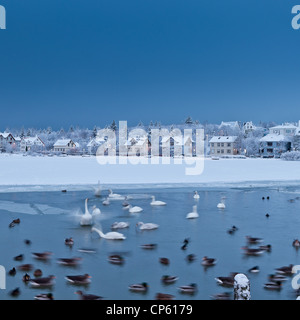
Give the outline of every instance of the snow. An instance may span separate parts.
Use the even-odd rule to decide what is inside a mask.
[[[100,164],[94,156],[88,157],[74,156],[58,157],[26,156],[11,154],[0,154],[0,186],[9,186],[9,190],[26,190],[22,186],[34,186],[35,190],[39,190],[39,186],[53,186],[72,185],[76,187],[87,185],[96,185],[100,179],[101,184],[115,185],[146,184],[165,185],[173,186],[179,183],[183,186],[221,186],[233,184],[252,186],[256,183],[263,183],[268,185],[295,184],[300,181],[300,161],[285,161],[278,159],[221,159],[217,161],[205,159],[203,173],[196,175],[186,175],[186,169],[198,167],[201,173],[201,159],[190,158],[193,164],[186,164],[184,159],[182,164],[168,163],[164,164],[160,162],[169,160],[161,158],[152,159],[143,157],[144,164],[133,164],[141,159],[134,157],[120,157],[116,164]],[[159,164],[151,164],[151,160],[156,160]],[[104,158],[108,160],[114,160],[110,157]],[[121,161],[125,164],[117,164]]]
[[[214,137],[208,142],[213,143],[220,143],[218,142],[222,143],[230,142],[229,143],[235,142],[238,137],[236,136],[216,136]]]
[[[285,136],[281,134],[269,134],[264,137],[260,139],[260,141],[265,142],[274,142],[289,141],[288,137]]]

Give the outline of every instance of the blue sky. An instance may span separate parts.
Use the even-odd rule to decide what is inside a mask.
[[[7,13],[7,30],[0,30],[0,129],[22,127],[38,127],[68,128],[71,124],[85,127],[102,126],[113,121],[126,120],[132,125],[141,121],[146,124],[156,120],[166,124],[182,122],[188,115],[197,120],[215,123],[232,120],[273,121],[296,121],[300,119],[299,108],[300,32],[291,28],[291,8],[300,2],[285,0],[229,0],[225,1],[199,0],[72,0],[0,0],[0,5],[5,6]]]

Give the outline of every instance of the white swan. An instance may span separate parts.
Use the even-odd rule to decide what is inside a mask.
[[[217,208],[221,209],[225,209],[226,206],[225,205],[224,200],[220,200],[222,201],[217,205]]]
[[[159,226],[159,225],[152,223],[147,223],[139,222],[135,225],[137,226],[141,229],[139,230],[153,230],[158,228]]]
[[[132,207],[130,204],[129,208],[129,212],[132,213],[138,213],[143,211],[144,210],[140,207],[136,206]]]
[[[109,205],[110,203],[109,199],[107,197],[106,200],[105,200],[101,203],[104,205]]]
[[[129,223],[127,222],[115,222],[111,225],[111,229],[120,229],[127,228],[129,227]]]
[[[95,206],[97,205],[94,205],[93,208],[92,215],[95,216],[93,215],[97,215],[101,214],[101,210],[100,209]]]
[[[81,216],[81,219],[80,224],[83,226],[92,225],[93,221],[93,218],[88,209],[88,204],[87,206],[88,201],[88,197],[85,201],[85,211],[84,215]]]
[[[150,204],[153,206],[162,206],[166,205],[166,203],[162,201],[155,200],[155,196],[152,196],[152,200]]]
[[[123,200],[125,199],[125,197],[119,194],[113,193],[113,192],[110,188],[109,191],[110,192],[108,196],[108,197],[112,199]]]
[[[193,211],[187,214],[186,218],[189,219],[198,218],[199,216],[199,214],[197,212],[197,206],[195,206],[197,205],[193,206]]]
[[[96,197],[100,197],[101,196],[101,192],[100,181],[98,181],[98,187],[94,188],[95,192],[94,190],[94,194]]]
[[[92,233],[94,231],[98,233],[100,237],[109,240],[125,240],[126,238],[122,233],[116,232],[109,232],[105,234],[100,229],[93,227],[91,230]]]
[[[193,195],[194,199],[199,199],[200,197],[200,196],[197,191],[194,191],[194,197]]]

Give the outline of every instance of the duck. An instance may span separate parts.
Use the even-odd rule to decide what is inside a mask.
[[[147,223],[139,222],[136,224],[137,228],[138,226],[140,230],[153,230],[158,228],[160,226],[157,224],[151,223]]]
[[[93,224],[93,218],[91,214],[88,209],[88,198],[86,198],[85,203],[85,211],[84,215],[81,216],[80,225],[83,226],[89,226]]]
[[[22,271],[31,271],[33,269],[33,265],[31,264],[25,264],[18,266],[18,269]]]
[[[161,293],[157,293],[155,296],[155,300],[174,300],[175,297],[173,295],[169,294]]]
[[[50,287],[54,285],[54,282],[55,276],[51,275],[50,276],[42,278],[38,278],[32,279],[30,281],[30,285],[33,287]]]
[[[35,278],[36,277],[41,277],[42,275],[43,274],[41,269],[36,269],[33,274]]]
[[[113,254],[115,255],[111,255],[108,257],[108,261],[113,264],[119,264],[117,265],[123,264],[125,260],[124,259],[123,257],[117,254]]]
[[[27,239],[25,239],[24,242],[26,245],[30,245],[31,244],[31,240]]]
[[[10,290],[10,295],[14,297],[15,297],[19,296],[21,292],[18,286],[17,288],[16,288],[11,291]]]
[[[294,247],[300,247],[300,241],[297,239],[295,239],[292,244]]]
[[[197,205],[194,205],[193,207],[193,211],[187,214],[186,218],[188,219],[192,219],[200,217],[199,216],[199,214],[197,212]]]
[[[202,263],[200,263],[204,266],[213,266],[215,265],[217,260],[213,258],[209,258],[206,256],[205,255],[202,259]]]
[[[74,245],[74,241],[72,237],[68,238],[66,238],[65,241],[65,245],[72,246]]]
[[[33,252],[32,255],[35,259],[42,260],[49,260],[49,259],[52,254],[52,252],[46,251],[41,253]]]
[[[161,279],[162,282],[166,284],[169,284],[173,283],[179,279],[180,278],[176,276],[164,275],[163,275]]]
[[[26,273],[22,278],[23,282],[26,282],[30,281],[30,275]]]
[[[188,262],[192,262],[196,260],[196,255],[194,254],[188,254],[186,258]]]
[[[156,200],[155,201],[155,196],[150,197],[152,198],[152,202],[151,200],[150,205],[155,206],[165,206],[166,204],[167,203],[162,201]]]
[[[97,295],[91,294],[87,294],[80,290],[79,290],[74,293],[79,295],[79,299],[82,300],[103,300],[103,297]]]
[[[194,195],[193,198],[196,199],[200,199],[200,196],[197,191],[194,191]]]
[[[194,294],[197,290],[197,285],[196,283],[192,283],[188,285],[181,286],[178,288],[181,293],[192,294]]]
[[[98,179],[98,185],[95,189],[94,187],[94,193],[95,197],[100,197],[101,195],[101,189],[100,182]]]
[[[128,228],[130,224],[127,222],[115,222],[111,225],[111,229],[121,229]]]
[[[185,240],[184,238],[183,245],[181,247],[182,250],[186,250],[189,243],[189,239],[187,237]]]
[[[233,225],[230,229],[227,230],[228,233],[231,234],[235,233],[238,229],[237,227]]]
[[[85,285],[90,283],[91,281],[91,276],[88,274],[84,274],[82,275],[76,275],[66,276],[65,279],[72,284],[79,285]]]
[[[259,249],[261,249],[265,251],[270,252],[272,248],[273,247],[269,244],[267,245],[263,245],[259,246]]]
[[[260,272],[260,270],[259,266],[255,266],[251,268],[248,270],[248,271],[252,273],[256,273]]]
[[[110,205],[110,201],[107,197],[102,203],[102,205],[106,206]]]
[[[54,300],[54,297],[52,293],[42,293],[44,294],[39,294],[34,297],[35,300]]]
[[[271,281],[269,282],[265,284],[264,283],[264,287],[265,289],[274,290],[280,290],[282,288],[282,284],[281,281]]]
[[[133,284],[128,287],[128,288],[130,291],[139,292],[145,292],[147,291],[149,287],[147,282],[143,282],[139,284]]]
[[[18,218],[16,219],[14,219],[9,225],[10,228],[14,227],[16,224],[20,224],[20,219]]]
[[[83,259],[79,257],[74,257],[72,258],[61,258],[57,259],[57,263],[58,263],[65,266],[77,266],[80,262]]]
[[[155,249],[157,248],[157,244],[153,243],[149,243],[151,244],[142,244],[140,247],[143,249],[150,250]]]
[[[283,282],[281,281],[286,281],[287,279],[288,278],[283,275],[279,274],[270,274],[268,277],[269,281],[273,281],[274,282],[279,281]]]
[[[14,257],[14,260],[17,261],[22,261],[24,259],[24,255],[22,254],[19,255]]]
[[[230,275],[226,277],[224,276],[216,277],[215,279],[219,285],[225,286],[228,287],[233,287],[234,285],[234,278],[237,273],[230,273]]]
[[[170,260],[168,258],[162,257],[163,258],[159,258],[159,261],[161,264],[168,265],[170,264]]]
[[[8,271],[8,274],[11,276],[15,276],[16,274],[16,270],[14,266],[13,268]]]
[[[129,207],[130,208],[128,208],[130,213],[138,213],[143,211],[143,209],[141,207],[137,206],[133,206],[133,208],[130,204]]]
[[[293,265],[291,264],[288,266],[284,266],[276,269],[276,272],[280,274],[284,274],[289,275],[293,273],[292,271],[293,269]]]
[[[256,244],[262,242],[263,240],[262,238],[258,238],[249,236],[246,236],[246,240],[247,240],[249,244]]]
[[[265,250],[258,248],[250,248],[246,246],[247,247],[242,247],[243,251],[244,249],[244,253],[245,255],[256,256],[262,254]]]
[[[216,294],[213,296],[212,295],[212,299],[217,300],[230,300],[230,297],[231,293],[225,292],[224,293],[220,293]]]
[[[92,233],[93,231],[98,233],[100,237],[109,240],[125,240],[126,238],[122,233],[114,232],[109,232],[105,234],[99,229],[95,227],[94,226],[91,230]]]
[[[217,208],[220,209],[225,209],[226,207],[223,199],[219,204],[218,202]]]

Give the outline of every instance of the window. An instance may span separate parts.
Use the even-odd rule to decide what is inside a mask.
[[[267,150],[268,153],[273,153],[273,149],[270,148],[268,149]]]
[[[231,152],[230,148],[229,150],[228,148],[227,153],[230,154]]]
[[[211,147],[214,147],[214,143],[211,143]]]
[[[273,143],[271,142],[267,142],[267,146],[273,146]]]
[[[231,147],[231,143],[227,143],[227,146],[230,147]]]
[[[220,152],[219,148],[217,151],[218,155]]]
[[[224,147],[224,143],[221,143],[221,147]]]
[[[217,143],[217,146],[220,147],[220,143]]]
[[[221,149],[221,153],[224,154],[224,149]]]

